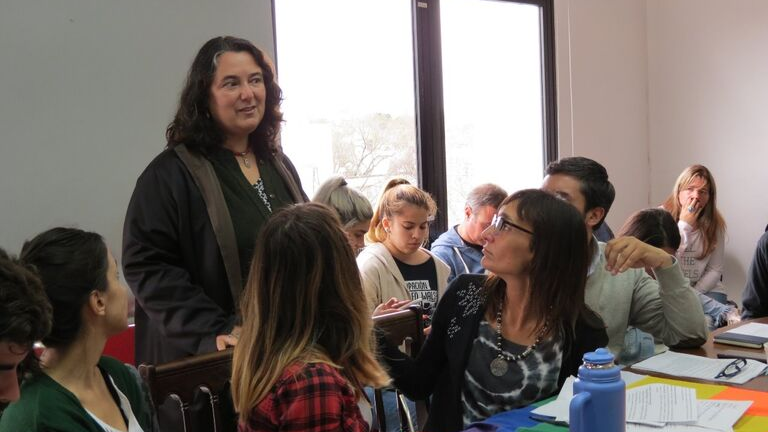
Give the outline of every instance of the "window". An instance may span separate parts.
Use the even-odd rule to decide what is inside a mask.
[[[283,111],[286,119],[282,136],[283,147],[299,171],[304,189],[310,197],[324,180],[335,174],[344,176],[350,185],[360,190],[373,202],[391,177],[400,176],[417,183],[416,129],[415,118],[413,40],[411,35],[410,0],[293,0],[277,1],[275,5],[279,81],[284,93]]]
[[[556,158],[553,31],[552,0],[511,1],[499,0],[323,0],[275,0],[275,31],[280,82],[285,98],[283,106],[286,120],[282,137],[283,146],[298,168],[305,189],[310,196],[327,177],[338,173],[367,195],[374,203],[387,179],[398,175],[417,182],[437,199],[439,211],[433,234],[439,234],[450,224],[460,223],[466,193],[479,183],[494,182],[511,192],[524,187],[539,187],[544,163]]]

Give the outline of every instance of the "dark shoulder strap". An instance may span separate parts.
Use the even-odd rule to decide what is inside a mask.
[[[237,305],[242,289],[242,277],[240,271],[240,260],[237,248],[237,242],[230,214],[218,179],[211,163],[202,156],[196,153],[190,152],[185,145],[177,145],[174,150],[189,171],[204,200],[208,214],[222,257],[233,301]]]
[[[282,153],[277,153],[274,157],[274,165],[277,171],[284,181],[288,188],[294,203],[300,203],[307,202],[308,200],[302,189],[295,169],[289,159]],[[292,171],[289,167],[294,169]]]

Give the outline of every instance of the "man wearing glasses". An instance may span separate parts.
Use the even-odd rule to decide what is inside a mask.
[[[634,237],[625,237],[614,239],[607,243],[598,242],[593,233],[603,222],[614,200],[615,192],[604,167],[591,159],[580,157],[570,157],[548,164],[542,188],[574,205],[584,217],[593,256],[588,275],[585,294],[585,303],[603,318],[609,339],[608,348],[620,358],[626,331],[630,325],[650,334],[667,345],[700,346],[707,340],[707,324],[701,305],[683,275],[675,258],[662,250],[644,243]],[[655,280],[644,271],[645,266],[652,268],[656,276]]]
[[[465,217],[462,223],[450,228],[436,239],[431,246],[431,251],[451,268],[447,282],[450,282],[459,275],[469,273],[484,273],[485,271],[481,264],[483,242],[482,233],[489,225],[492,218],[496,213],[500,204],[507,196],[507,192],[499,186],[490,183],[478,186],[471,190],[467,197],[464,211]]]

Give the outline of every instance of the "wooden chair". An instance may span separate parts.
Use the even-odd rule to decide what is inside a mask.
[[[214,432],[235,432],[237,427],[237,419],[231,399],[230,384],[233,350],[229,350],[195,356],[159,365],[143,364],[139,366],[139,371],[149,390],[151,402],[157,417],[159,429],[164,432],[195,432],[199,431]]]
[[[425,338],[423,333],[422,308],[416,304],[407,309],[385,315],[378,316],[373,318],[375,328],[381,330],[388,341],[394,345],[401,347],[407,355],[415,358],[422,346]],[[426,401],[416,401],[417,417],[419,423],[418,428],[415,427],[404,396],[395,389],[384,389],[385,392],[395,390],[402,429],[412,431],[423,430],[427,415],[427,408]],[[387,430],[385,413],[382,398],[382,389],[375,389],[374,394],[374,408],[379,429],[383,432]]]

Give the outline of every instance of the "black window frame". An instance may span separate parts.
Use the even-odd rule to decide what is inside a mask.
[[[420,187],[432,194],[437,204],[438,212],[431,226],[431,239],[447,230],[447,177],[443,88],[441,32],[440,25],[440,0],[411,0],[414,61],[414,87],[415,100],[418,179]],[[541,26],[542,91],[543,141],[543,159],[542,174],[546,165],[558,158],[557,132],[556,77],[554,14],[554,0],[476,0],[481,1],[495,1],[533,5],[540,8]],[[275,0],[272,0],[273,38],[276,42]],[[275,64],[278,64],[277,51],[275,46]]]

